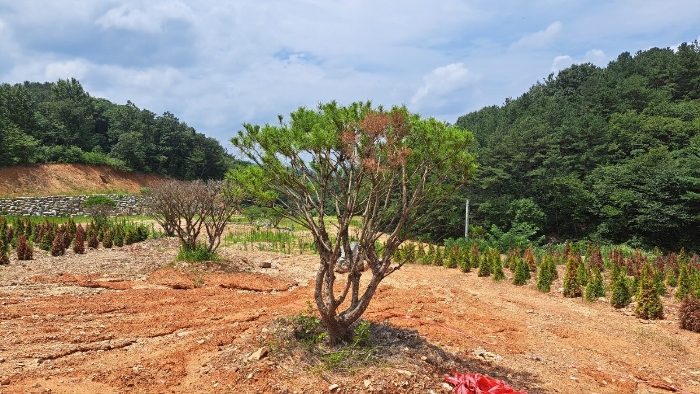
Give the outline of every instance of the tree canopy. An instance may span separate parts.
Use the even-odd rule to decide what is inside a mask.
[[[380,282],[404,263],[392,261],[393,254],[405,240],[429,227],[435,210],[446,200],[461,191],[475,170],[475,159],[467,150],[473,139],[471,134],[434,119],[424,119],[410,113],[403,107],[395,107],[390,110],[372,108],[371,103],[355,103],[345,107],[333,102],[319,105],[315,110],[301,108],[292,114],[286,123],[281,116],[279,124],[262,126],[247,124],[231,142],[254,165],[235,168],[228,176],[248,195],[263,204],[269,204],[281,214],[311,231],[320,255],[320,263],[316,277],[315,300],[331,341],[347,339],[350,325],[363,314]],[[340,292],[336,291],[336,269],[348,274]],[[365,267],[372,277],[361,290],[360,278]],[[353,240],[357,245],[356,251],[350,246]]]
[[[145,109],[140,109],[130,101],[123,105],[115,104],[107,100],[90,96],[76,79],[47,83],[0,84],[0,166],[55,162],[101,164],[141,172],[154,173],[180,179],[222,179],[233,160],[217,140],[197,132],[168,111],[160,116]]]
[[[551,240],[588,239],[604,243],[629,243],[633,246],[648,247],[658,246],[666,249],[695,248],[700,244],[700,73],[700,45],[695,42],[682,44],[676,49],[652,48],[635,54],[623,53],[604,69],[588,64],[574,65],[532,86],[530,90],[516,99],[508,99],[504,105],[488,107],[460,117],[455,125],[474,132],[480,169],[467,193],[474,204],[473,223],[489,229],[494,225],[505,231],[522,223],[530,223]]]

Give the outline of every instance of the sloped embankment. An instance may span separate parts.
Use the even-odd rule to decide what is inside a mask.
[[[98,166],[82,164],[42,164],[44,165],[4,167],[0,168],[0,197],[11,197],[61,195],[86,194],[114,192],[138,193],[141,188],[162,178],[154,175],[131,173],[105,166]]]

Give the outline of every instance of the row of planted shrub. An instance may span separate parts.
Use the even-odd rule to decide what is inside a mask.
[[[86,247],[96,249],[101,242],[104,248],[118,247],[142,241],[148,238],[150,230],[144,225],[125,220],[93,220],[84,227],[82,223],[78,225],[71,217],[64,223],[59,223],[46,219],[42,222],[36,222],[27,217],[17,217],[10,221],[0,216],[0,264],[9,264],[9,255],[13,247],[16,251],[18,260],[32,260],[35,245],[41,250],[49,251],[53,256],[63,255],[70,247],[76,253],[80,254],[85,253]]]
[[[396,254],[397,261],[411,262],[457,268],[466,273],[476,268],[479,277],[491,277],[497,281],[506,279],[504,268],[513,271],[512,284],[523,285],[534,279],[537,290],[549,293],[552,284],[559,276],[557,265],[565,265],[563,284],[563,295],[570,298],[581,297],[590,301],[609,295],[611,304],[616,308],[624,308],[632,302],[633,295],[636,302],[635,313],[638,317],[648,319],[660,319],[664,317],[661,295],[671,294],[681,302],[681,328],[700,332],[700,304],[697,300],[700,296],[700,265],[697,253],[689,257],[684,251],[663,255],[657,250],[650,255],[637,250],[625,252],[621,249],[611,249],[607,256],[603,257],[600,247],[589,244],[583,256],[580,250],[573,250],[568,242],[563,248],[548,247],[538,255],[531,247],[522,251],[517,248],[510,250],[504,257],[497,248],[481,248],[475,243],[469,244],[462,240],[447,240],[443,246],[406,243]]]

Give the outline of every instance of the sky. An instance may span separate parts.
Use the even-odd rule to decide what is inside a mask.
[[[400,0],[144,0],[122,1],[96,0],[0,0],[0,83],[49,82],[75,77],[93,97],[102,97],[120,105],[130,100],[138,107],[161,114],[167,111],[205,135],[219,139],[226,148],[243,123],[263,124],[276,122],[278,114],[286,115],[301,107],[314,108],[318,103],[335,100],[342,104],[370,100],[376,105],[406,105],[412,112],[454,123],[459,116],[521,95],[537,82],[575,63],[590,62],[603,68],[624,51],[632,53],[654,47],[666,48],[700,39],[700,0]]]

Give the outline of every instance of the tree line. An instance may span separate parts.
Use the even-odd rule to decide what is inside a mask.
[[[675,48],[654,48],[631,54],[625,51],[603,69],[592,64],[574,65],[537,83],[517,99],[507,99],[503,105],[487,107],[460,117],[455,125],[473,133],[476,139],[474,150],[478,156],[479,170],[466,195],[472,202],[471,218],[475,237],[482,233],[517,234],[535,239],[543,236],[553,242],[588,239],[600,244],[626,243],[634,247],[660,247],[670,251],[682,248],[697,250],[700,243],[700,90],[700,45],[695,41]],[[452,212],[446,211],[447,222],[456,224],[439,236],[459,236],[464,212],[464,200],[454,202]]]
[[[178,179],[222,179],[233,160],[217,140],[201,134],[169,112],[158,115],[146,109],[140,109],[130,101],[123,105],[115,104],[105,99],[92,97],[75,78],[68,80],[59,79],[56,83],[26,82],[14,85],[0,84],[0,166],[23,165],[38,163],[81,163],[106,165],[139,172],[153,173]]]

